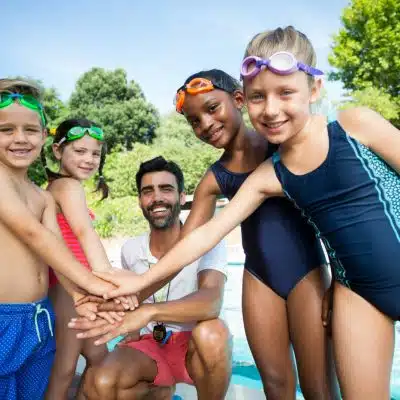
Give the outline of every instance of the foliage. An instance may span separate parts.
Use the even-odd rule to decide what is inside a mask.
[[[107,71],[101,68],[94,68],[81,76],[76,84],[75,91],[71,94],[70,105],[70,117],[86,117],[101,125],[105,132],[109,151],[118,144],[126,150],[132,150],[134,142],[150,143],[154,137],[156,128],[159,124],[159,118],[158,113],[154,106],[147,102],[141,89],[137,83],[127,80],[126,72],[122,69],[117,69],[113,71]]]
[[[114,152],[108,157],[105,169],[105,175],[110,188],[111,197],[116,198],[137,195],[135,176],[139,168],[141,162],[145,161],[160,155],[169,160],[175,161],[183,170],[185,178],[185,188],[187,193],[192,193],[203,175],[207,169],[219,156],[219,152],[212,148],[201,143],[188,147],[177,142],[165,146],[155,145],[150,146],[142,144],[136,144],[134,150],[129,152],[119,153]]]
[[[122,198],[108,199],[101,201],[93,199],[94,196],[87,196],[92,198],[89,202],[89,207],[95,210],[96,218],[94,222],[95,229],[100,236],[104,238],[119,236],[134,236],[148,230],[148,224],[142,214],[142,212],[139,206],[137,197],[131,196],[127,196]]]
[[[370,87],[374,87],[396,98],[400,92],[400,82],[399,78],[400,64],[400,2],[396,0],[352,0],[349,6],[343,10],[342,18],[343,28],[335,35],[329,60],[332,66],[336,67],[336,71],[330,74],[330,79],[342,81],[346,89],[357,91]]]
[[[399,121],[400,117],[399,105],[395,102],[391,96],[383,91],[383,90],[372,87],[367,88],[362,90],[357,90],[349,93],[348,96],[351,99],[346,100],[339,105],[339,108],[347,108],[357,106],[365,106],[370,108],[381,114],[385,118],[392,121]]]

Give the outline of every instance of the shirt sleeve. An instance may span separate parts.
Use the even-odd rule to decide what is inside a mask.
[[[225,240],[223,240],[216,245],[216,246],[203,256],[201,257],[199,261],[197,273],[198,273],[204,270],[210,269],[219,271],[227,277],[227,249]]]

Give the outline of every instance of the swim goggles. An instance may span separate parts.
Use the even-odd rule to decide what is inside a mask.
[[[100,141],[104,141],[104,133],[102,129],[98,127],[94,126],[88,127],[75,126],[70,129],[67,133],[58,143],[59,144],[76,140],[81,138],[87,134],[91,137],[95,139]]]
[[[0,109],[7,107],[13,103],[13,102],[17,101],[23,106],[37,112],[41,119],[43,126],[47,125],[46,124],[46,119],[44,113],[43,107],[39,101],[34,97],[30,95],[26,95],[17,93],[1,92],[0,95]]]
[[[195,95],[210,92],[216,88],[222,90],[223,89],[214,84],[209,80],[205,78],[195,78],[191,80],[191,81],[179,88],[175,97],[174,103],[176,107],[176,111],[181,114],[185,98],[186,91],[188,94]]]
[[[241,66],[241,78],[252,78],[259,74],[263,69],[267,68],[273,72],[280,75],[288,75],[298,71],[302,71],[309,75],[314,76],[323,75],[323,72],[313,67],[298,61],[293,54],[285,51],[276,52],[267,59],[263,59],[256,56],[249,56],[244,59]]]

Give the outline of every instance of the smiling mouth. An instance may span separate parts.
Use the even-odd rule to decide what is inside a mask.
[[[207,141],[209,142],[213,142],[217,139],[218,139],[220,135],[222,130],[223,130],[223,126],[214,131],[213,133],[208,136]]]
[[[23,156],[29,154],[31,151],[31,149],[15,149],[11,150],[8,150],[15,155]]]
[[[162,206],[156,206],[150,210],[151,213],[157,216],[158,215],[164,215],[169,209],[168,207]]]
[[[288,121],[280,121],[282,122],[267,123],[263,123],[263,125],[269,129],[275,129],[279,128],[287,122]]]

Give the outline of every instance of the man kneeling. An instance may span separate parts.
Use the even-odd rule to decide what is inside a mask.
[[[195,385],[200,400],[220,400],[224,398],[228,387],[231,373],[231,357],[230,334],[224,323],[218,319],[222,303],[225,280],[226,254],[225,243],[221,243],[207,254],[184,269],[168,283],[164,282],[139,296],[146,299],[139,308],[126,314],[122,326],[117,328],[120,333],[130,333],[99,367],[88,370],[84,383],[84,392],[88,399],[120,400],[125,399],[170,399],[178,382]],[[136,176],[140,207],[150,226],[150,232],[128,240],[122,248],[121,257],[123,267],[139,274],[144,273],[178,241],[181,228],[179,217],[181,207],[185,201],[183,174],[178,165],[158,157],[142,164]]]

